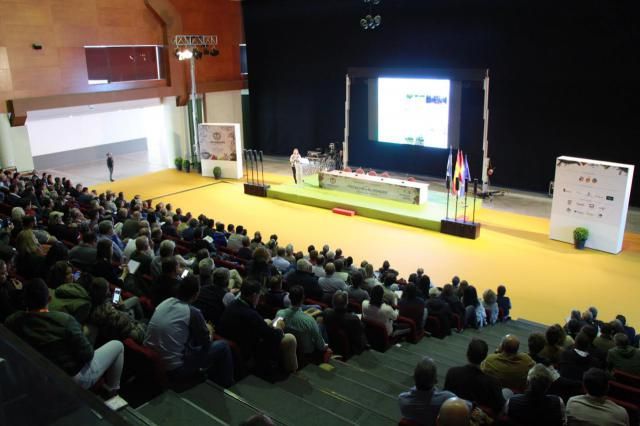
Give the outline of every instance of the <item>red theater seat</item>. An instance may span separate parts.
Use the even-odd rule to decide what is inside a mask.
[[[369,176],[377,176],[377,174],[375,170],[370,170],[368,173]]]
[[[386,177],[386,178],[390,177],[389,173],[385,171],[385,173],[384,171],[381,175],[382,177]]]
[[[363,174],[365,173],[363,169],[361,168],[359,168],[354,172],[358,174]]]
[[[352,169],[350,167],[346,167],[342,170],[345,172],[352,172]]]
[[[406,180],[410,182],[414,182],[417,180],[413,177],[410,177]]]

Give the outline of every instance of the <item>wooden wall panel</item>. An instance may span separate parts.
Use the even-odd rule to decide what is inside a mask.
[[[184,95],[188,92],[189,82],[185,80],[189,66],[172,58],[170,62],[171,74],[167,82],[137,85],[139,83],[88,86],[84,45],[140,44],[162,44],[173,37],[172,29],[180,33],[218,34],[221,54],[217,57],[207,57],[197,63],[198,82],[205,89],[241,84],[238,45],[243,39],[241,4],[231,0],[19,0],[0,0],[0,52],[5,52],[4,65],[0,62],[0,112],[6,112],[8,100],[22,107],[21,114],[28,105],[54,107],[56,95],[66,104],[73,103],[73,94],[77,94],[77,102],[86,102],[91,93],[96,93],[96,100],[115,99],[124,96],[142,96],[151,93],[168,93],[179,96],[180,102],[185,102]],[[32,43],[43,44],[43,50],[32,50]],[[172,84],[167,90],[160,90],[160,85]],[[159,7],[163,10],[157,16],[152,10]],[[108,91],[113,91],[114,96],[104,96]],[[167,16],[166,11],[170,11],[174,15]],[[132,91],[130,95],[119,91]]]

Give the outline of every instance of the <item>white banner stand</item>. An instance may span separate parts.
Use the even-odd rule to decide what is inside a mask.
[[[203,123],[198,125],[198,134],[200,150],[200,159],[202,166],[202,176],[214,177],[213,170],[216,167],[220,167],[222,173],[221,177],[226,178],[241,179],[243,176],[243,166],[242,143],[240,131],[240,124],[236,123]]]
[[[634,166],[630,165],[571,157],[563,156],[557,158],[554,185],[554,191],[550,225],[550,239],[573,243],[573,230],[577,227],[584,227],[590,231],[585,247],[616,254],[622,250],[622,246],[634,170]]]

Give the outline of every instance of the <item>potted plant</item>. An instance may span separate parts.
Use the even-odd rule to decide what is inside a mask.
[[[188,159],[184,159],[182,165],[183,169],[188,173],[190,172],[191,164]]]
[[[222,171],[220,167],[219,166],[215,166],[213,170],[213,174],[215,179],[220,179],[222,174]]]
[[[576,249],[584,249],[586,240],[587,240],[589,236],[589,230],[583,227],[576,227],[573,232],[574,240],[574,244]]]
[[[183,159],[180,157],[176,157],[174,161],[174,163],[176,167],[177,170],[180,171],[182,170]]]
[[[193,168],[198,171],[199,174],[203,173],[202,172],[202,163],[199,161],[195,161],[193,164]]]

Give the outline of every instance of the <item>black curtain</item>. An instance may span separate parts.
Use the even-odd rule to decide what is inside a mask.
[[[496,169],[492,182],[497,185],[543,192],[553,178],[555,156],[569,155],[638,165],[637,145],[640,138],[640,27],[637,23],[640,2],[629,0],[604,1],[596,0],[525,0],[517,2],[490,0],[383,0],[377,10],[382,16],[382,26],[374,31],[361,31],[358,20],[366,13],[361,0],[247,0],[243,4],[248,57],[253,146],[272,154],[288,154],[295,145],[303,151],[343,139],[345,75],[350,67],[395,68],[490,68],[491,75],[489,137],[489,154]],[[417,157],[395,147],[366,146],[378,152],[370,157],[361,149],[353,155],[366,157],[370,167],[396,169],[385,165],[399,163],[407,173],[444,175],[447,152],[423,149]],[[476,104],[464,102],[462,111],[461,146],[469,152],[473,177],[480,176],[481,134],[477,137],[478,120]],[[639,171],[635,173],[632,204],[640,206]],[[471,89],[467,93],[470,99],[482,93]]]

